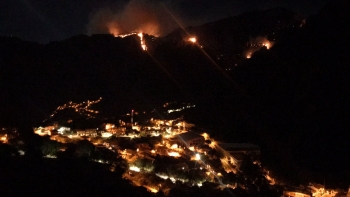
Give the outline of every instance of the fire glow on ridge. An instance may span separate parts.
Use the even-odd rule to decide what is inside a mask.
[[[246,58],[249,59],[252,57],[253,53],[259,50],[263,47],[266,47],[267,51],[268,50],[272,47],[274,43],[270,41],[265,37],[258,37],[247,43],[247,45],[248,49],[245,52]]]
[[[140,40],[141,48],[146,51],[147,49],[147,47],[143,38],[143,33],[141,32],[142,33],[138,33],[138,35],[140,38]]]
[[[147,51],[147,47],[145,41],[143,37],[143,33],[141,31],[140,33],[136,33],[120,34],[114,34],[113,33],[114,37],[119,37],[123,38],[129,36],[136,35],[140,38],[140,42],[141,48],[145,51]]]

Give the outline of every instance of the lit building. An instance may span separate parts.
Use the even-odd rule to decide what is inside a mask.
[[[241,162],[244,157],[244,155],[256,156],[260,154],[260,148],[256,145],[248,143],[216,143],[214,148],[222,154],[227,161],[227,162],[236,166],[239,167]]]
[[[108,131],[111,129],[115,128],[115,124],[110,123],[106,123],[103,125],[105,130]]]
[[[64,134],[68,132],[70,132],[70,128],[68,127],[61,127],[57,130],[58,132],[58,134]]]
[[[116,134],[117,133],[119,129],[117,128],[115,124],[111,123],[105,123],[100,126],[100,131],[105,131],[112,134]],[[120,122],[122,122],[121,119]]]
[[[113,134],[109,132],[102,132],[101,135],[102,137],[107,138],[112,136]]]
[[[190,148],[188,147],[199,147],[203,145],[204,143],[204,137],[200,135],[193,132],[184,132],[186,133],[182,133],[175,136],[176,137],[175,139],[177,142],[179,146]]]
[[[132,130],[136,130],[136,131],[140,132],[141,128],[139,125],[132,125]]]
[[[337,195],[337,196],[338,191],[335,190],[325,189],[325,186],[320,184],[314,183],[310,183],[308,187],[311,190],[312,196],[319,197],[323,196],[327,196],[332,197]]]
[[[196,126],[194,125],[196,124],[189,123],[185,121],[182,121],[177,123],[174,125],[178,126],[179,129],[184,130],[188,130]]]
[[[83,136],[92,137],[96,137],[97,135],[97,130],[93,129],[89,129],[85,130],[78,130],[77,133],[78,136]]]
[[[51,135],[51,131],[55,128],[53,128],[49,126],[50,127],[44,127],[34,128],[34,133],[41,136],[50,135]]]

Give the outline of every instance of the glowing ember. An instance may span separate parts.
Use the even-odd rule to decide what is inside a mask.
[[[197,41],[195,37],[192,37],[187,40],[193,43],[196,43]]]
[[[269,43],[271,42],[265,42],[267,43],[263,43],[263,47],[264,46],[268,49],[270,49],[271,44]]]
[[[246,58],[249,59],[251,58],[252,53],[251,52],[247,54]]]

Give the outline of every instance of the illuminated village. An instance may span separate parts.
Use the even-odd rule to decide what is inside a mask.
[[[269,171],[262,168],[260,161],[260,147],[254,144],[216,141],[205,132],[198,132],[194,124],[188,122],[181,117],[174,119],[158,119],[150,118],[142,123],[136,122],[135,118],[140,112],[131,109],[130,113],[125,114],[126,119],[120,120],[116,123],[104,123],[99,128],[79,129],[73,130],[68,127],[55,124],[43,127],[33,128],[34,133],[43,137],[48,136],[50,140],[55,141],[61,144],[56,150],[45,152],[44,157],[53,159],[57,158],[58,152],[66,151],[68,144],[75,144],[84,141],[89,141],[97,150],[110,152],[112,157],[101,156],[89,159],[96,162],[109,165],[110,171],[114,171],[116,165],[121,165],[114,162],[113,157],[123,159],[126,169],[122,177],[129,180],[136,186],[141,186],[154,193],[161,191],[167,194],[175,184],[181,183],[193,187],[200,187],[204,184],[216,184],[218,190],[239,188],[246,189],[262,181],[268,183],[271,187],[278,186],[278,182],[271,176]],[[307,186],[298,188],[284,187],[283,196],[308,197],[314,196],[318,197],[345,196],[349,197],[350,193],[332,189],[325,189],[324,185],[311,183]],[[69,102],[57,108],[50,117],[54,117],[59,111],[70,108],[89,119],[99,112],[89,109],[92,105],[100,102],[102,98],[97,100],[78,103]],[[16,129],[2,128],[1,142],[6,143],[16,136]],[[251,165],[259,171],[263,176],[254,178],[254,181],[245,174],[246,165]],[[196,107],[194,104],[183,103],[182,107],[163,110],[167,114],[176,113]],[[20,155],[26,155],[25,151],[19,150]],[[164,103],[163,108],[168,107],[169,103]]]

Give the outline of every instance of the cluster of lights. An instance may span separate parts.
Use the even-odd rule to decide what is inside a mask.
[[[76,110],[74,111],[78,113],[81,115],[85,115],[89,117],[87,118],[95,118],[94,115],[94,114],[98,114],[100,112],[90,109],[91,105],[93,105],[99,103],[102,99],[102,97],[101,96],[98,100],[90,101],[90,100],[82,102],[83,103],[74,103],[71,101],[61,106],[57,107],[57,108],[50,116],[50,118],[55,117],[53,116],[59,112],[57,111],[59,111],[70,108]]]
[[[194,105],[190,106],[192,105],[188,105],[188,106],[176,109],[171,109],[166,112],[170,113],[180,111],[181,111],[188,108],[193,108],[196,106]]]

